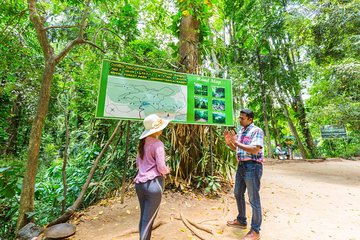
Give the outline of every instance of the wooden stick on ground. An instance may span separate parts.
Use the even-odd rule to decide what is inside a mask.
[[[199,229],[209,233],[213,235],[213,231],[212,230],[205,227],[206,226],[201,226],[200,224],[193,222],[186,218],[185,218],[190,224]]]
[[[180,213],[180,215],[181,219],[186,227],[194,234],[199,238],[202,240],[208,240],[209,238],[205,236],[204,236],[191,225],[186,218],[183,217],[182,213]]]

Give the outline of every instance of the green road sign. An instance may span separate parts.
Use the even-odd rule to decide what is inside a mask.
[[[96,115],[99,118],[142,120],[148,115],[153,113],[177,123],[233,126],[232,86],[231,81],[227,79],[214,78],[168,71],[164,70],[124,63],[107,60],[103,60]]]
[[[344,126],[334,125],[325,125],[320,128],[321,136],[323,139],[336,138],[346,138],[347,136],[346,130]]]

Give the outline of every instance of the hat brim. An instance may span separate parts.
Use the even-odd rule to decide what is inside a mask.
[[[143,132],[139,138],[140,139],[142,139],[148,136],[152,135],[152,134],[162,130],[168,125],[170,121],[168,120],[163,119],[163,125],[162,123],[159,127],[150,129],[148,130],[143,131]]]

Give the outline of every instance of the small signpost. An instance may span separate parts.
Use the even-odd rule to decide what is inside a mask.
[[[321,136],[324,139],[341,138],[346,138],[347,136],[346,129],[344,126],[336,125],[325,125],[320,128]]]
[[[344,126],[338,125],[325,125],[320,128],[321,136],[324,139],[329,139],[329,146],[331,150],[333,152],[332,141],[331,139],[336,139],[340,138],[344,139],[347,138],[346,128]],[[344,144],[345,148],[345,152],[346,150],[346,144]]]

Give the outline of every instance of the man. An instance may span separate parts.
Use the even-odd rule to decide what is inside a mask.
[[[243,109],[240,113],[240,124],[242,127],[237,136],[234,131],[225,131],[224,134],[225,141],[230,148],[236,151],[238,165],[236,175],[234,194],[236,199],[238,210],[238,215],[235,220],[226,222],[228,226],[247,229],[246,209],[244,193],[247,188],[250,203],[252,210],[251,229],[242,240],[256,240],[260,239],[260,228],[262,221],[262,213],[259,190],[260,190],[260,182],[263,170],[263,137],[264,135],[262,130],[253,124],[254,112],[248,109]]]
[[[280,159],[285,159],[285,155],[287,155],[287,152],[282,150],[280,144],[279,144],[276,146],[275,153],[278,157]]]

